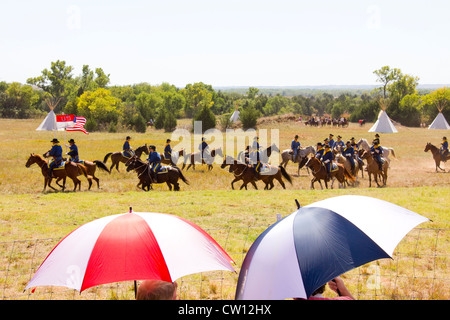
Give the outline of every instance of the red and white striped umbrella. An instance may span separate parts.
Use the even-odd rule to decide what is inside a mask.
[[[198,226],[182,218],[170,214],[135,212],[113,215],[101,218],[80,226],[60,241],[43,262],[25,289],[41,286],[63,286],[75,289],[81,292],[86,289],[98,285],[115,282],[151,279],[157,279],[172,282],[183,276],[195,273],[217,270],[235,271],[230,263],[235,263],[213,238]]]

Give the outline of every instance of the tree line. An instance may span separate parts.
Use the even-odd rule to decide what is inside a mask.
[[[102,68],[91,69],[88,65],[84,65],[80,75],[74,75],[74,68],[59,60],[51,63],[50,68],[42,70],[41,74],[27,79],[27,84],[0,82],[0,117],[5,118],[35,118],[44,116],[49,110],[48,103],[56,104],[55,112],[83,116],[88,120],[85,126],[88,131],[103,131],[116,132],[122,130],[132,130],[144,133],[149,122],[158,129],[174,130],[177,124],[177,119],[184,118],[202,121],[204,130],[215,127],[224,129],[230,126],[229,117],[235,109],[240,110],[240,118],[244,128],[254,128],[259,117],[291,113],[305,117],[326,115],[333,118],[347,117],[352,123],[364,118],[368,122],[375,121],[382,105],[393,120],[407,126],[419,126],[423,123],[430,123],[441,109],[446,119],[450,118],[450,109],[444,107],[450,102],[450,89],[445,87],[421,92],[417,90],[419,78],[411,75],[405,74],[399,69],[386,66],[374,71],[374,75],[380,84],[379,88],[364,90],[360,92],[342,92],[338,94],[321,90],[311,90],[306,94],[288,95],[271,91],[250,87],[244,92],[216,90],[210,85],[200,82],[188,84],[182,89],[168,83],[156,85],[146,83],[118,86],[110,85],[110,75],[105,73]]]

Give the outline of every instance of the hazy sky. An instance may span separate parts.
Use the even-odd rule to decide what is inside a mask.
[[[400,68],[403,72],[420,78],[419,84],[450,84],[450,0],[411,1],[393,0],[388,1],[340,0],[327,1],[275,0],[228,0],[224,1],[206,0],[128,0],[124,1],[108,0],[70,1],[56,0],[2,1],[0,8],[0,81],[25,83],[27,78],[38,76],[44,68],[49,68],[51,61],[64,60],[75,68],[74,75],[79,75],[85,63],[93,69],[100,67],[111,77],[111,84],[123,85],[144,82],[156,85],[165,82],[183,87],[187,84],[201,81],[214,86],[270,86],[375,84],[376,78],[373,71],[385,65]]]

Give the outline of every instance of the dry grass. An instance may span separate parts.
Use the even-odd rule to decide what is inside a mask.
[[[99,191],[94,184],[92,191],[86,191],[87,181],[82,177],[82,192],[56,192],[42,193],[43,181],[39,168],[35,165],[27,169],[25,163],[30,153],[43,153],[49,149],[55,133],[35,131],[41,120],[0,120],[0,142],[2,146],[0,173],[0,243],[34,239],[58,238],[65,235],[81,224],[106,215],[125,212],[131,205],[135,211],[153,211],[175,214],[191,220],[211,232],[216,239],[235,259],[237,272],[240,267],[244,254],[259,232],[275,221],[277,212],[284,216],[295,210],[294,199],[298,199],[302,205],[337,195],[352,194],[372,196],[398,204],[433,219],[420,227],[436,229],[449,229],[449,211],[447,204],[449,197],[450,173],[435,173],[432,155],[424,152],[425,143],[430,142],[438,146],[446,132],[416,128],[398,127],[399,134],[381,134],[381,145],[395,148],[397,159],[392,161],[386,188],[369,188],[366,175],[357,188],[326,190],[310,190],[310,177],[304,168],[297,177],[297,167],[291,163],[287,168],[294,180],[284,191],[276,181],[274,190],[264,191],[260,182],[258,190],[230,190],[231,174],[216,165],[209,173],[204,165],[195,170],[183,171],[191,185],[181,184],[181,193],[169,192],[166,185],[153,186],[155,190],[147,193],[136,188],[137,180],[135,173],[126,173],[122,163],[120,173],[114,171],[110,174],[98,171],[101,187]],[[398,253],[399,259],[406,261],[396,265],[386,262],[381,262],[383,273],[395,268],[396,280],[391,276],[383,280],[383,295],[393,298],[406,295],[399,288],[415,286],[415,299],[449,299],[447,266],[448,238],[444,237],[436,250],[433,246],[434,236],[420,236],[421,252],[431,251],[445,258],[433,260],[435,265],[430,265],[425,261],[417,262],[414,257],[418,244],[416,238],[405,238]],[[149,129],[145,134],[129,133],[92,133],[88,135],[78,132],[72,134],[59,132],[55,134],[60,140],[74,138],[77,142],[82,160],[102,160],[106,153],[120,150],[126,135],[131,135],[133,148],[146,143],[154,144],[161,150],[170,134],[159,130]],[[371,124],[361,127],[353,123],[347,128],[313,128],[291,121],[286,123],[270,122],[263,123],[259,129],[279,129],[280,149],[288,149],[294,135],[298,134],[303,146],[314,145],[332,133],[336,136],[340,134],[347,141],[350,137],[372,139],[374,134],[367,132]],[[233,298],[236,277],[217,282],[214,275],[203,275],[202,288],[198,290],[187,278],[179,290],[189,290],[192,294],[184,298],[211,299],[222,297]],[[128,299],[133,286],[128,286],[124,293],[113,293],[109,289],[101,297],[107,299]],[[34,252],[34,264],[38,264],[55,243],[51,241]],[[27,274],[8,290],[10,298],[22,290],[29,278]],[[17,269],[30,264],[30,258],[20,254],[12,259]],[[2,271],[9,258],[10,245],[4,246],[0,263]],[[423,284],[417,274],[428,275],[432,271],[441,281],[428,280]],[[359,276],[366,281],[369,273],[358,267]],[[247,226],[263,226],[250,234],[245,230]],[[34,249],[33,244],[26,241],[24,251]],[[179,125],[188,127],[191,120],[182,120]],[[359,290],[358,281],[352,284],[352,289]],[[227,234],[226,228],[233,228],[233,234]],[[60,295],[54,294],[52,298],[57,300]],[[416,263],[415,268],[411,268],[411,262]],[[69,180],[68,190],[73,186]]]

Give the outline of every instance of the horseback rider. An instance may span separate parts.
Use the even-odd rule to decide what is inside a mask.
[[[330,133],[329,135],[329,139],[328,144],[329,144],[331,149],[333,149],[335,145],[335,142],[333,136],[334,138],[334,135]]]
[[[351,141],[351,145],[353,148],[355,153],[355,157],[358,162],[361,166],[362,168],[363,164],[363,160],[359,157],[359,147],[357,143],[355,142],[355,138],[353,137],[349,140]]]
[[[380,144],[380,136],[377,132],[375,135],[375,140],[378,140],[378,144]]]
[[[324,152],[324,148],[322,143],[320,142],[317,143],[317,149],[316,147],[317,151],[316,152],[315,157],[319,159],[321,158]]]
[[[346,147],[345,146],[345,145],[343,141],[341,139],[343,138],[339,135],[338,134],[336,142],[334,143],[334,147],[332,147],[332,149],[341,150]]]
[[[78,148],[73,139],[71,139],[68,141],[70,146],[69,147],[70,151],[66,154],[70,156],[70,161],[77,163],[79,163],[80,162],[79,157]]]
[[[48,170],[48,178],[52,178],[52,173],[54,168],[58,167],[62,162],[63,158],[62,157],[63,150],[61,146],[60,147],[60,142],[55,138],[51,141],[53,145],[52,148],[45,154],[52,157],[53,157],[53,161],[50,162]]]
[[[255,174],[254,181],[257,181],[259,178],[259,174],[261,171],[262,164],[261,163],[260,159],[261,155],[260,154],[260,150],[255,148],[258,145],[254,144],[253,144],[251,148],[250,155],[250,162],[253,166],[254,172]]]
[[[380,172],[381,170],[382,172],[382,165],[383,165],[381,157],[382,157],[383,151],[382,147],[379,145],[379,141],[378,139],[374,139],[372,143],[373,143],[372,147],[370,148],[370,152],[372,155],[374,159],[378,164]]]
[[[172,159],[171,158],[172,149],[170,145],[171,141],[172,140],[168,139],[167,138],[166,143],[164,150],[164,155],[165,159],[170,160],[168,159]]]
[[[295,162],[297,158],[298,150],[300,149],[301,145],[299,141],[298,140],[298,135],[295,135],[294,139],[291,143],[291,151],[293,154],[293,162]]]
[[[354,175],[355,169],[355,164],[354,159],[355,151],[350,142],[351,141],[347,141],[346,144],[346,146],[342,153],[344,157],[346,157],[349,161],[351,165],[351,171],[352,175]]]
[[[131,136],[127,136],[125,141],[123,145],[123,155],[128,158],[132,157],[134,154],[134,153],[130,145]]]
[[[325,150],[323,154],[320,159],[324,165],[326,169],[327,173],[327,180],[330,180],[331,167],[332,167],[333,154],[331,150],[330,151],[330,147],[327,143],[325,146]]]
[[[156,148],[154,145],[150,145],[149,148],[149,155],[147,159],[147,160],[150,166],[151,165],[150,175],[153,181],[157,181],[157,173],[160,171],[161,167],[161,158],[160,153],[156,152]]]
[[[449,152],[448,146],[448,142],[446,137],[444,135],[443,140],[443,142],[441,144],[440,153],[442,160],[442,161],[446,162],[446,158]]]
[[[259,141],[259,137],[255,136],[254,139],[252,146],[253,149],[259,151],[260,151]]]
[[[203,136],[202,138],[202,142],[199,146],[199,150],[201,151],[202,158],[203,160],[205,153],[207,157],[208,156],[210,155],[209,150],[209,145],[207,143],[205,138]]]

